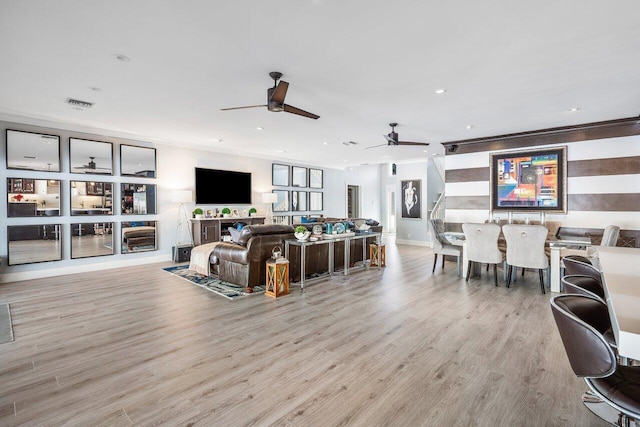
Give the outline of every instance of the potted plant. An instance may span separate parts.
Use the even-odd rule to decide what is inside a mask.
[[[228,208],[226,207],[222,209],[221,212],[224,218],[229,218],[231,213],[231,210]]]
[[[257,212],[256,208],[251,207],[248,212],[250,217],[255,216]]]
[[[194,217],[198,219],[203,218],[204,210],[200,208],[195,208],[193,211],[193,213]]]
[[[295,227],[294,231],[294,235],[298,240],[303,241],[308,239],[311,234],[311,233],[305,226],[299,225]]]

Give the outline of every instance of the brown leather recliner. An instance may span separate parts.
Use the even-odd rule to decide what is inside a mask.
[[[237,243],[225,242],[219,244],[214,248],[213,255],[217,258],[218,264],[217,268],[220,280],[251,288],[257,285],[265,285],[266,268],[265,263],[272,255],[273,247],[280,246],[284,251],[284,239],[294,239],[294,230],[292,226],[276,224],[272,225],[251,225],[243,227]]]

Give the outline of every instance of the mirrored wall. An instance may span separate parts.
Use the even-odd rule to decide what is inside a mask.
[[[86,215],[113,215],[113,188],[114,184],[110,182],[88,181],[71,181],[70,185],[71,201],[71,216]]]
[[[121,185],[121,214],[156,214],[156,185],[152,184],[133,184],[125,183]]]
[[[113,145],[110,143],[74,138],[70,138],[70,172],[75,173],[90,174],[113,175]]]
[[[49,180],[25,178],[7,178],[7,217],[60,216],[60,180]]]
[[[60,172],[60,140],[59,136],[49,135],[23,131],[11,130],[6,130],[7,154],[6,160],[8,169],[15,169],[39,171],[54,172]]]
[[[17,265],[50,261],[57,261],[62,259],[61,224],[48,224],[44,225],[31,225],[7,226],[8,244],[8,265]]]
[[[121,175],[126,176],[130,176],[154,178],[156,177],[156,150],[152,148],[124,145],[120,146],[121,153],[120,157],[121,163]]]
[[[123,222],[121,225],[121,254],[138,252],[152,251],[157,249],[156,227],[156,221],[133,221],[129,222]]]
[[[70,225],[71,229],[71,259],[112,255],[114,254],[113,222],[98,222],[96,223],[75,223]]]

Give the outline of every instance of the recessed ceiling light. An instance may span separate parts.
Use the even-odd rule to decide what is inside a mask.
[[[385,156],[380,156],[380,158],[386,158],[391,157],[387,155],[383,155]]]
[[[286,153],[286,150],[276,150],[276,153]]]
[[[261,131],[265,128],[259,126],[255,128],[258,130]]]
[[[223,142],[223,139],[218,139],[214,138],[210,140],[213,142],[217,142],[218,143]]]
[[[437,94],[444,94],[446,91],[446,89],[442,88],[438,89],[436,89],[435,92]]]
[[[428,151],[428,149],[423,150],[424,153],[427,153]]]
[[[122,62],[130,62],[130,58],[128,56],[121,54],[114,54],[114,58]]]
[[[469,124],[470,125],[466,125],[466,129],[468,129],[468,130],[473,128],[473,125]]]
[[[90,90],[96,92],[101,92],[102,90],[101,88],[97,87],[89,87]]]
[[[323,142],[323,145],[328,145],[328,142]]]
[[[566,111],[571,112],[576,112],[580,110],[580,108],[578,107],[573,107],[568,110]]]

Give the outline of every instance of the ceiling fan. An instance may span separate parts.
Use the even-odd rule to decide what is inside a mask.
[[[74,167],[74,169],[89,171],[104,170],[111,170],[111,168],[103,167],[97,167],[97,166],[94,160],[96,156],[90,156],[90,161],[86,164],[79,166]]]
[[[244,106],[240,107],[222,108],[221,111],[225,111],[250,108],[267,107],[268,111],[275,112],[286,112],[314,119],[318,119],[320,116],[300,109],[284,103],[289,83],[284,81],[279,81],[282,76],[282,73],[275,71],[269,73],[270,77],[274,80],[274,86],[267,89],[267,104],[259,105]]]
[[[399,141],[399,136],[397,132],[395,132],[395,127],[398,126],[398,123],[389,123],[392,129],[390,133],[384,136],[387,141],[387,144],[383,144],[370,147],[366,148],[374,148],[382,146],[396,146],[400,145],[417,146],[429,146],[431,143],[414,142],[406,141]]]

